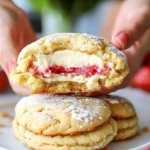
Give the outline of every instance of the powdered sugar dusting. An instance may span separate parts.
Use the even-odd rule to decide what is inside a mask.
[[[34,115],[37,121],[39,122],[37,123],[43,125],[43,120],[47,120],[47,122],[51,122],[51,120],[50,116],[47,117],[46,113],[42,113],[36,112],[38,113],[34,113]]]
[[[112,104],[116,104],[120,103],[118,100],[108,99],[105,100]]]
[[[82,35],[95,44],[102,44],[102,41],[104,41],[107,45],[108,50],[112,51],[114,53],[121,59],[125,62],[123,63],[127,63],[127,59],[125,55],[122,51],[119,50],[109,42],[106,40],[97,36],[95,36],[88,34],[85,33],[83,34]]]
[[[64,34],[65,35],[72,36],[70,37],[77,35],[76,33],[56,33],[49,36],[45,37],[44,36],[45,42],[44,43],[45,45],[49,45],[53,43],[63,39]],[[43,37],[40,41],[39,39],[39,44],[41,40],[42,42]]]
[[[125,54],[121,51],[117,49],[117,48],[112,45],[111,45],[107,48],[109,48],[109,50],[116,54],[116,55],[126,63],[127,63],[127,59]]]
[[[99,37],[88,34],[85,33],[81,35],[83,35],[83,36],[95,44],[101,44],[101,39]]]
[[[16,107],[16,110],[21,109],[26,107],[27,108],[37,105],[42,105],[45,109],[48,108],[60,110],[60,114],[63,110],[63,112],[72,117],[72,118],[81,122],[83,122],[87,123],[91,121],[96,118],[100,120],[104,119],[103,118],[103,110],[108,109],[106,103],[102,101],[97,98],[91,98],[83,97],[75,96],[77,97],[62,95],[61,96],[55,95],[42,95],[36,94],[38,95],[32,95],[24,98],[19,101]]]
[[[56,42],[61,39],[59,38],[61,37],[54,35],[52,36],[51,36],[47,38],[46,39],[44,44],[49,45],[52,43]]]
[[[50,43],[55,42],[58,40],[58,37],[54,36],[46,40],[46,43]]]
[[[89,109],[79,108],[81,107],[77,108],[75,106],[71,105],[71,106],[65,109],[65,110],[66,113],[70,113],[72,117],[73,118],[80,121],[84,121],[83,120],[87,123],[92,120],[96,117],[98,116],[98,114]]]
[[[117,96],[113,95],[109,95],[101,97],[101,98],[107,102],[111,103],[109,104],[115,104],[123,103],[127,104],[125,103],[130,103],[128,100],[122,97]]]

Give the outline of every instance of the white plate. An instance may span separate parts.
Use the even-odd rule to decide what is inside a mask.
[[[126,97],[127,98],[133,103],[137,111],[139,119],[139,121],[140,131],[143,127],[147,126],[150,130],[150,94],[147,93],[142,91],[129,88],[126,88],[126,89],[118,91],[112,94],[115,94]],[[114,142],[110,144],[110,150],[143,150],[149,145],[150,147],[150,132],[146,133],[141,132],[141,135],[133,138],[126,141],[120,142]],[[3,148],[10,150],[27,150],[29,149],[24,146],[18,141],[17,141],[13,135],[12,129],[10,125],[12,123],[8,122],[10,123],[7,122],[7,125],[10,127],[0,128],[0,150]],[[6,112],[10,114],[14,115],[14,108],[16,103],[20,98],[21,97],[13,94],[9,94],[5,93],[7,94],[0,95],[0,112]]]

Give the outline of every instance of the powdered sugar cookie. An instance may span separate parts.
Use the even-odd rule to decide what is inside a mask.
[[[33,132],[38,134],[42,133],[44,135],[51,135],[51,136],[59,134],[64,135],[66,135],[71,134],[69,135],[77,134],[82,132],[94,130],[96,128],[107,121],[111,114],[110,108],[109,108],[108,104],[103,101],[96,98],[87,97],[69,96],[61,95],[63,96],[53,95],[42,95],[36,94],[38,95],[32,95],[21,99],[16,106],[15,110],[16,112],[16,119],[20,125],[24,126],[25,127],[29,130]]]
[[[13,126],[14,133],[17,139],[30,148],[40,150],[89,150],[100,149],[106,146],[110,142],[112,141],[116,134],[117,128],[116,121],[110,117],[111,113],[108,104],[97,98],[76,97],[61,95],[63,96],[53,95],[31,95],[33,96],[26,97],[20,100],[16,107],[15,112],[16,110],[16,116],[14,121]]]
[[[86,34],[72,33],[62,33],[58,34],[53,34],[45,37],[25,47],[21,52],[18,58],[18,65],[13,71],[10,76],[12,82],[22,85],[27,88],[29,88],[32,93],[74,93],[83,92],[100,91],[106,89],[110,89],[122,83],[123,79],[125,78],[129,71],[126,57],[123,52],[119,51],[112,45],[107,41],[101,38],[94,36]]]

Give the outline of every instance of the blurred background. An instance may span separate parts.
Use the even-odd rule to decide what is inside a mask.
[[[103,35],[104,30],[108,30],[109,34],[111,34],[111,33],[108,28],[103,26],[108,16],[114,2],[113,0],[59,0],[13,0],[15,4],[19,7],[23,9],[29,18],[34,30],[39,38],[46,35],[53,33],[60,32],[76,32],[87,33],[97,35]],[[143,61],[143,65],[141,69],[134,78],[131,83],[131,85],[135,87],[140,88],[143,90],[150,92],[150,54],[146,55]],[[0,91],[3,91],[9,87],[7,79],[3,71],[0,68],[0,76],[1,80],[0,85]]]
[[[34,29],[38,34],[40,36],[46,35],[51,33],[60,32],[87,32],[93,34],[99,34],[100,28],[101,27],[103,22],[100,20],[105,20],[105,15],[107,12],[107,8],[108,10],[111,5],[111,1],[101,0],[86,0],[88,1],[82,0],[52,0],[13,0],[18,6],[24,10],[30,19],[31,22]]]

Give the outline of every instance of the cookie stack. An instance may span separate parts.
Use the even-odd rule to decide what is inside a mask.
[[[18,58],[18,65],[12,72],[10,76],[11,79],[14,83],[19,84],[29,89],[33,95],[21,99],[16,106],[16,116],[13,124],[13,128],[15,136],[19,140],[25,145],[32,149],[41,150],[87,150],[102,149],[113,140],[124,140],[134,135],[137,128],[137,119],[134,107],[128,102],[123,103],[117,98],[120,102],[119,106],[111,105],[113,101],[109,103],[108,99],[116,99],[116,97],[104,96],[106,97],[83,97],[75,95],[69,95],[71,92],[75,94],[85,92],[102,91],[113,88],[121,84],[123,80],[129,72],[127,61],[124,53],[118,50],[107,41],[98,37],[86,34],[70,33],[63,33],[61,34],[54,34],[43,38],[25,47],[21,52]],[[115,111],[115,107],[119,107],[120,109],[116,115]],[[130,107],[130,104],[132,112],[126,113]],[[132,126],[135,132],[130,133]]]
[[[67,96],[49,95],[31,95],[20,100],[16,107],[16,116],[13,125],[15,135],[19,140],[30,148],[33,148],[39,150],[87,150],[100,149],[107,145],[108,143],[112,141],[117,131],[116,121],[111,118],[111,113],[110,109],[107,104],[103,101],[97,98],[88,98]]]

